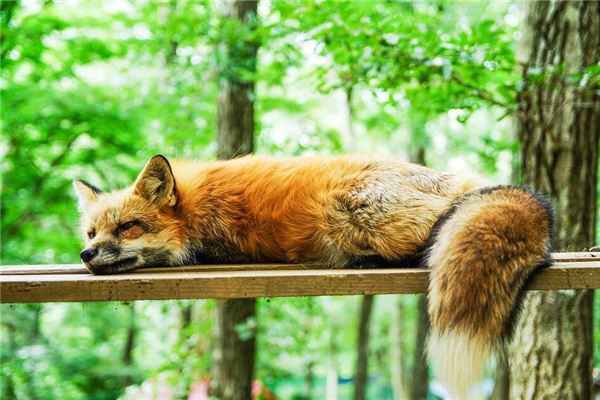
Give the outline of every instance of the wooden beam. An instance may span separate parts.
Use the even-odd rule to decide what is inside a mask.
[[[89,274],[81,265],[11,266],[0,268],[0,302],[5,303],[96,301],[166,300],[172,299],[278,297],[297,296],[343,295],[421,293],[427,290],[429,270],[418,268],[401,269],[395,268],[369,269],[327,269],[317,265],[261,264],[246,265],[216,265],[142,269],[128,274],[96,276]],[[556,264],[538,273],[529,289],[535,290],[584,289],[600,288],[600,253],[557,253],[552,256]]]

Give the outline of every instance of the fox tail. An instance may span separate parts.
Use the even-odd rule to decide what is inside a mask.
[[[527,189],[510,186],[495,186],[468,193],[454,203],[435,225],[430,236],[426,262],[431,270],[429,293],[429,314],[431,322],[431,330],[428,345],[429,358],[439,379],[446,385],[455,399],[466,399],[471,386],[481,378],[485,362],[503,341],[511,337],[515,321],[520,310],[524,289],[537,269],[550,264],[549,252],[553,219],[552,207],[545,198]]]

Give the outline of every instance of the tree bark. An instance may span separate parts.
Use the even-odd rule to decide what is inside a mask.
[[[426,149],[429,144],[430,140],[427,133],[426,126],[428,115],[421,111],[413,105],[408,117],[411,130],[411,140],[408,147],[408,155],[410,162],[425,166],[426,164]]]
[[[333,320],[330,327],[329,350],[329,356],[326,380],[326,400],[338,400],[338,363],[337,356],[338,352],[337,337],[337,332],[338,328]]]
[[[494,389],[492,393],[491,400],[510,400],[510,373],[508,361],[508,355],[506,349],[502,348],[499,352],[496,365],[495,378],[494,385]]]
[[[428,367],[426,353],[426,339],[429,331],[428,302],[426,295],[420,295],[418,302],[418,310],[417,333],[416,337],[414,358],[412,372],[412,379],[410,391],[410,398],[413,400],[420,400],[427,399],[429,380]]]
[[[390,333],[391,350],[390,354],[391,358],[391,385],[395,399],[404,399],[408,398],[408,391],[405,377],[406,363],[406,350],[403,345],[402,338],[405,329],[404,325],[405,313],[403,300],[404,296],[397,296],[391,322]]]
[[[255,299],[239,299],[237,300],[218,300],[216,313],[215,338],[213,360],[213,374],[211,384],[211,395],[219,399],[232,400],[247,400],[251,398],[255,359],[255,338],[256,326],[253,322],[256,314],[256,304]]]
[[[254,117],[254,81],[245,79],[239,76],[239,70],[244,69],[247,73],[252,74],[256,71],[256,59],[258,47],[250,38],[244,37],[234,46],[225,46],[227,65],[223,66],[221,73],[220,90],[218,98],[217,121],[217,157],[221,159],[230,159],[253,152],[254,142],[254,130],[255,126]],[[257,1],[249,0],[240,1],[228,0],[224,4],[227,17],[236,19],[250,30],[256,28],[257,14]]]
[[[135,302],[128,305],[130,313],[129,317],[129,324],[127,328],[126,339],[124,348],[122,358],[123,365],[130,368],[133,364],[133,353],[135,346],[137,331],[136,317]],[[133,382],[134,376],[132,375],[132,371],[128,371],[124,378],[123,382],[124,386],[130,386]]]
[[[523,183],[551,196],[556,210],[556,223],[553,244],[556,251],[579,251],[593,246],[595,235],[598,157],[598,149],[600,134],[600,104],[597,85],[586,74],[586,68],[598,64],[600,53],[600,2],[549,1],[530,3],[525,28],[523,45],[519,55],[524,67],[524,85],[518,97],[518,132],[522,146],[521,173]],[[593,351],[592,329],[593,291],[554,291],[531,294],[525,304],[523,315],[510,349],[510,398],[529,399],[589,399],[591,387],[591,367]]]
[[[305,393],[304,400],[313,400],[314,382],[315,377],[314,372],[315,361],[310,360],[306,365],[305,382]]]
[[[359,328],[357,342],[357,355],[355,379],[354,390],[354,400],[364,400],[366,397],[366,393],[368,374],[368,361],[369,343],[370,323],[374,299],[374,295],[366,295],[362,297],[361,309],[358,327]]]
[[[194,302],[186,302],[180,305],[180,328],[179,328],[181,332],[186,331],[192,322],[193,308]]]
[[[216,304],[215,338],[213,360],[213,374],[211,384],[211,395],[223,400],[247,400],[251,398],[252,384],[254,372],[256,339],[256,299],[237,299],[235,300],[219,300]],[[217,156],[221,159],[228,159],[251,153],[254,145],[254,81],[244,79],[236,72],[242,67],[251,74],[255,71],[256,63],[257,46],[251,42],[247,35],[241,35],[240,42],[234,45],[223,45],[229,65],[222,66],[220,88],[217,111]],[[257,9],[257,1],[236,1],[228,0],[225,4],[225,18],[234,18],[250,32],[256,27]]]
[[[368,376],[368,363],[370,322],[374,300],[374,295],[366,295],[361,297],[361,311],[358,323],[357,354],[354,388],[354,400],[364,400],[366,396],[366,391]],[[352,150],[355,144],[354,119],[354,110],[352,101],[354,88],[351,84],[344,89],[347,112],[347,131],[346,150]]]
[[[344,92],[345,96],[347,113],[347,122],[345,143],[345,147],[346,151],[355,151],[356,147],[356,142],[354,122],[354,113],[353,102],[354,86],[350,85],[344,88]]]
[[[310,355],[306,363],[305,368],[305,391],[304,400],[312,400],[313,396],[314,386],[314,379],[315,377],[314,370],[316,363],[316,357]],[[307,317],[304,322],[303,327],[303,333],[304,337],[309,337],[310,333],[314,327],[313,325],[314,307],[315,298],[309,296],[307,304],[306,313],[307,311]]]
[[[412,378],[410,385],[410,399],[417,400],[427,399],[429,384],[429,375],[426,351],[426,340],[430,327],[428,313],[428,301],[426,295],[419,295],[417,310],[417,332],[415,342],[415,349],[413,357]],[[422,113],[414,112],[411,114],[412,140],[410,154],[410,161],[425,166],[426,160],[425,144],[428,140],[425,126],[426,120]]]

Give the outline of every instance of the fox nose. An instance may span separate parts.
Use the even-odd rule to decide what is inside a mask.
[[[80,256],[83,262],[88,262],[94,258],[98,253],[98,250],[95,248],[88,248],[81,251]]]

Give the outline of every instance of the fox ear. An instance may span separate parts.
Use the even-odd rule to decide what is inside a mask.
[[[75,193],[78,199],[78,203],[80,211],[85,211],[90,205],[96,201],[98,196],[102,191],[96,187],[82,180],[74,180],[73,183]]]
[[[156,155],[150,159],[136,180],[134,192],[140,196],[160,206],[168,205],[169,206],[174,206],[177,200],[175,186],[175,179],[170,165],[167,159],[161,155]]]

